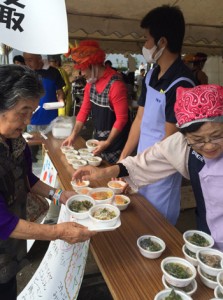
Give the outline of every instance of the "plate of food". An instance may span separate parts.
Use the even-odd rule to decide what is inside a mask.
[[[116,229],[121,226],[121,222],[120,218],[119,218],[114,226],[110,227],[100,227],[100,228],[94,225],[92,221],[88,218],[89,219],[78,220],[73,217],[71,217],[72,221],[73,221],[82,225],[88,227],[89,230],[94,231],[101,232],[112,231]]]

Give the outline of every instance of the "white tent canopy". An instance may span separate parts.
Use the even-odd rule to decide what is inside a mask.
[[[123,53],[127,52],[134,53],[141,53],[142,46],[144,42],[143,31],[140,27],[140,21],[148,11],[158,6],[165,4],[176,5],[180,7],[184,15],[186,24],[186,31],[183,50],[185,52],[194,52],[201,51],[213,55],[223,55],[223,0],[133,0],[129,1],[125,0],[65,0],[67,8],[69,35],[72,44],[74,40],[89,39],[96,39],[100,41],[100,44],[105,51],[111,53]]]

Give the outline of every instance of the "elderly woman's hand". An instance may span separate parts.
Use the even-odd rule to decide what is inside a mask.
[[[54,225],[57,233],[56,234],[56,239],[60,239],[70,244],[74,244],[79,242],[83,242],[89,239],[94,235],[97,234],[95,233],[97,232],[88,230],[88,228],[81,225],[77,223],[73,222],[63,222],[65,223],[60,223],[56,225]]]

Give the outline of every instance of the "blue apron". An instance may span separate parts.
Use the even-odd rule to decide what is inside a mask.
[[[147,148],[162,140],[165,136],[165,128],[166,118],[165,114],[166,102],[166,98],[165,93],[173,87],[177,83],[181,81],[188,81],[194,86],[194,82],[188,78],[184,77],[181,77],[172,82],[168,88],[164,91],[162,93],[149,86],[150,80],[153,70],[150,70],[147,75],[145,81],[147,89],[147,94],[140,131],[140,136],[137,153],[143,152]],[[180,209],[180,202],[181,182],[182,178],[180,174],[176,173],[153,184],[140,188],[139,193],[143,195],[160,213],[174,225],[175,225],[179,215]]]

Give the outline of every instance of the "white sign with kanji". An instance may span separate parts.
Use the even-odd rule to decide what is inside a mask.
[[[18,50],[35,54],[59,54],[68,52],[68,30],[65,0],[0,0],[0,42]]]

